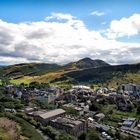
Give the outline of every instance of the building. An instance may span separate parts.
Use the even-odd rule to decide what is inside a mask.
[[[82,85],[78,85],[76,86],[72,86],[72,89],[79,89],[90,90],[91,88],[87,86]]]
[[[106,116],[102,113],[99,113],[95,115],[94,118],[98,121],[100,121],[104,119],[105,117]]]
[[[135,127],[137,122],[136,118],[127,118],[126,120],[125,118],[122,124],[122,128],[124,129],[125,128],[134,128]]]
[[[129,98],[130,97],[126,97],[122,95],[119,95],[115,97],[115,101],[117,106],[119,110],[126,111],[131,111],[132,109],[132,103]]]
[[[58,97],[52,93],[46,93],[48,92],[44,93],[41,93],[37,95],[36,96],[36,100],[41,101],[39,102],[50,103],[52,102]]]
[[[87,122],[84,120],[77,120],[76,118],[64,117],[57,117],[57,118],[50,121],[50,125],[56,128],[57,129],[59,129],[66,132],[66,133],[70,133],[69,134],[77,137],[81,135],[82,133],[87,131]]]
[[[125,93],[128,93],[128,95],[135,95],[140,93],[140,84],[135,84],[129,83],[127,84],[123,84],[118,87],[118,91],[123,93],[127,92]]]
[[[44,125],[48,124],[50,120],[55,119],[57,117],[63,116],[66,112],[64,111],[66,110],[60,109],[54,109],[56,110],[47,111],[45,110],[35,111],[31,113],[28,114],[32,116],[35,118],[35,119]]]

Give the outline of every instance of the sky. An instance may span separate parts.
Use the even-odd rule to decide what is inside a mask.
[[[119,64],[126,64],[139,63],[140,61],[140,0],[72,0],[0,0],[0,65],[8,65],[20,63],[37,62],[64,64],[81,59],[87,57],[94,59],[100,59],[114,65]]]

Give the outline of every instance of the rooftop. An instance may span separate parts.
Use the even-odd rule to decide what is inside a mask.
[[[52,122],[56,122],[60,124],[66,125],[72,127],[76,126],[82,123],[83,122],[79,120],[75,120],[70,118],[63,117],[59,117],[53,120],[52,121]]]
[[[65,110],[61,109],[57,109],[49,111],[48,111],[40,114],[38,115],[44,119],[47,119],[51,117],[59,115],[65,113]]]

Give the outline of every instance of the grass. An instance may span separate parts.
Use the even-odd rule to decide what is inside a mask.
[[[17,117],[18,120],[20,125],[21,125],[21,129],[23,136],[27,137],[28,138],[30,139],[28,140],[43,140],[43,138],[36,130],[36,129],[31,126],[28,122],[23,119]]]
[[[0,85],[2,85],[2,81],[0,79]]]
[[[32,81],[30,79],[32,78],[28,76],[25,76],[25,77],[17,79],[11,79],[10,82],[11,83],[18,85],[22,83],[27,84],[28,84]]]
[[[129,72],[127,73],[123,76],[117,77],[119,76],[116,76],[112,77],[111,81],[108,83],[108,87],[113,87],[114,88],[118,87],[118,85],[126,83],[131,83],[129,82],[134,83],[135,83],[139,84],[140,82],[140,72],[132,73]]]
[[[0,140],[12,140],[12,139],[9,134],[8,136],[8,132],[5,130],[1,128],[0,129]]]
[[[20,78],[16,79],[11,79],[10,82],[14,84],[17,84],[18,85],[22,83],[29,84],[31,82],[36,81],[40,83],[48,83],[56,78],[60,77],[63,73],[64,75],[64,71],[58,71],[56,72],[49,72],[49,73],[38,76],[24,76]]]
[[[118,117],[119,118],[123,118],[132,117],[139,118],[140,116],[136,113],[136,109],[134,109],[130,112],[125,112],[117,110],[114,112],[114,116]]]
[[[140,116],[136,113],[136,109],[134,109],[130,112],[124,112],[117,109],[116,105],[104,105],[102,109],[102,111],[106,116],[106,118],[102,121],[105,123],[109,125],[111,125],[117,127],[119,122],[123,119],[126,118],[131,117],[138,118],[139,120]],[[114,111],[111,113],[109,113],[111,109],[112,110]]]

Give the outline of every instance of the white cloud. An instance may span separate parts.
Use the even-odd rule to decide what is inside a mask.
[[[140,33],[140,14],[133,14],[132,16],[128,17],[129,18],[124,17],[119,20],[113,20],[110,25],[110,29],[109,27],[107,35],[109,38],[117,38],[126,36],[130,37],[131,36],[138,35],[136,34]]]
[[[102,16],[106,14],[103,12],[98,11],[94,11],[89,14],[97,16]]]
[[[52,19],[63,20],[61,19],[71,20],[75,18],[75,17],[70,14],[58,13],[52,13],[51,16],[46,17],[45,20],[47,20],[47,21],[51,19]]]
[[[104,21],[105,22],[100,23],[103,25],[106,25],[108,23]]]
[[[61,64],[66,63],[80,59],[84,57],[90,57],[93,59],[100,59],[104,60],[113,64],[120,63],[125,63],[129,56],[129,62],[136,61],[140,60],[140,55],[139,57],[140,49],[140,43],[131,43],[119,42],[115,40],[110,40],[102,36],[99,31],[90,30],[87,28],[83,21],[76,18],[69,14],[57,13],[58,17],[53,15],[49,16],[58,19],[58,20],[51,21],[47,20],[35,22],[23,23],[15,24],[17,23],[10,23],[0,20],[0,64],[9,64],[25,62],[42,62],[57,63]],[[61,19],[67,19],[61,22]]]

